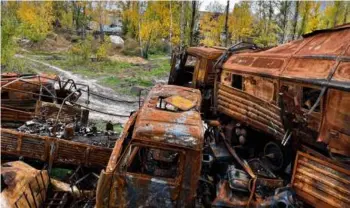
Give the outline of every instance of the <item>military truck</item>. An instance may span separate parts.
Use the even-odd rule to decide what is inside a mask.
[[[349,171],[350,153],[350,92],[350,23],[329,29],[320,30],[304,35],[302,39],[297,40],[269,49],[260,49],[253,44],[239,43],[221,52],[222,56],[216,56],[216,61],[210,69],[195,67],[193,74],[209,74],[214,71],[215,75],[214,83],[197,76],[192,76],[192,81],[184,85],[200,89],[204,100],[209,105],[202,105],[203,118],[216,120],[226,138],[230,139],[233,145],[238,145],[247,150],[250,143],[258,143],[262,138],[268,138],[274,143],[266,143],[264,149],[265,155],[276,155],[272,157],[266,157],[271,168],[281,170],[289,166],[300,150],[312,153],[319,159],[330,161],[339,164]],[[175,63],[186,63],[187,54],[196,57],[202,57],[197,59],[196,66],[200,66],[211,58],[202,56],[204,50],[208,53],[217,49],[202,47],[193,47],[187,49],[183,56],[176,56],[170,76],[169,83],[182,83],[174,78],[181,80],[183,76],[175,76],[185,70],[187,65]],[[312,204],[317,205],[316,198],[326,199],[328,195],[310,183],[310,178],[308,185],[308,191],[298,192],[301,197],[314,200]],[[202,83],[195,86],[191,83]]]
[[[350,135],[348,121],[350,121],[350,72],[350,25],[344,25],[336,28],[314,32],[301,39],[266,50],[260,50],[250,44],[238,44],[226,50],[202,48],[188,49],[189,54],[200,54],[195,65],[181,68],[181,61],[173,60],[174,65],[168,82],[176,85],[158,86],[151,90],[140,110],[132,114],[123,131],[121,138],[117,141],[107,167],[101,173],[97,189],[96,202],[97,207],[235,207],[250,207],[254,206],[267,207],[300,207],[304,205],[318,207],[347,207],[350,203],[349,181],[350,177],[349,156]],[[213,68],[200,67],[202,59],[207,63],[214,61]],[[210,72],[215,72],[214,84],[208,79]],[[204,56],[202,50],[211,52]],[[206,58],[215,53],[215,58]]]
[[[196,195],[196,191],[201,168],[201,164],[204,129],[199,111],[201,100],[201,95],[199,90],[177,86],[167,85],[169,86],[156,86],[149,93],[140,110],[132,115],[125,126],[122,134],[114,148],[107,167],[101,174],[97,189],[97,196],[96,203],[97,207],[137,207],[141,206],[152,207],[183,207],[192,203]]]
[[[348,123],[350,116],[349,102],[350,96],[349,48],[350,32],[350,23],[330,29],[320,30],[304,35],[302,39],[294,41],[266,50],[258,49],[254,44],[240,43],[224,51],[213,48],[199,47],[189,47],[182,56],[177,56],[173,66],[169,79],[169,83],[193,87],[201,90],[203,97],[210,99],[209,112],[206,104],[202,110],[203,114],[216,112],[216,118],[224,120],[231,125],[238,122],[244,126],[270,135],[284,144],[296,139],[315,148],[319,149],[344,162],[349,162],[350,151],[350,129]],[[188,68],[185,64],[189,55],[198,57],[190,85],[182,83],[182,76],[176,76],[187,72]],[[212,68],[204,64],[216,60]],[[212,72],[216,72],[214,81],[208,77],[213,77]],[[194,76],[198,74],[203,74],[203,76]]]

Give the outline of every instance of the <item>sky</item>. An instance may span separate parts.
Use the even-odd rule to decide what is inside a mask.
[[[201,0],[201,2],[202,2],[199,10],[202,11],[206,11],[206,7],[212,2],[214,2],[214,0]],[[230,0],[230,6],[229,11],[232,11],[235,3],[240,1],[238,0]],[[216,0],[216,2],[218,2],[223,5],[226,6],[227,2],[227,0]]]

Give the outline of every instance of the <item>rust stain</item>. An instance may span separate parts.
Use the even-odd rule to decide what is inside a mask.
[[[299,151],[295,160],[294,171],[292,181],[292,186],[300,197],[307,202],[314,206],[325,207],[347,207],[350,202],[350,171],[334,164],[330,163],[307,154]]]
[[[23,133],[8,129],[1,128],[1,148],[2,154],[6,154],[19,156],[23,156],[47,162],[51,162],[76,165],[79,164],[89,167],[102,167],[107,165],[109,159],[112,151],[112,149],[85,144],[51,137],[34,135]]]

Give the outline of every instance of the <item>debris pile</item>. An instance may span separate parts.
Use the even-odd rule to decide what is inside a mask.
[[[105,131],[99,131],[93,123],[88,126],[82,126],[80,122],[65,123],[60,121],[57,122],[53,119],[44,119],[36,118],[25,122],[25,124],[19,127],[17,130],[24,133],[31,134],[35,134],[41,136],[47,136],[52,137],[85,143],[98,146],[108,147],[112,148],[119,135],[117,132],[113,131],[113,124],[110,122],[107,123]],[[110,127],[112,124],[112,128]]]

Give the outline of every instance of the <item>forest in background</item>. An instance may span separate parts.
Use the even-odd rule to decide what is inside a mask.
[[[32,43],[39,43],[59,31],[71,34],[74,43],[69,52],[88,60],[93,53],[97,58],[101,60],[107,56],[110,45],[110,40],[105,34],[103,27],[110,24],[109,20],[114,16],[120,18],[122,22],[122,37],[125,41],[124,51],[125,55],[137,55],[147,58],[150,53],[162,52],[168,54],[175,50],[180,50],[187,46],[203,45],[212,46],[227,46],[242,41],[252,41],[261,46],[268,47],[299,38],[303,34],[319,29],[324,29],[347,23],[350,19],[350,2],[340,1],[240,1],[233,6],[233,10],[229,11],[231,1],[224,5],[214,1],[208,5],[206,11],[199,11],[201,1],[100,1],[96,2],[78,1],[2,2],[1,21],[1,65],[5,66],[10,63],[18,48],[18,42],[24,38]],[[91,22],[96,23],[101,30],[94,38],[88,29]],[[93,47],[91,43],[93,39],[98,39],[98,47]]]

